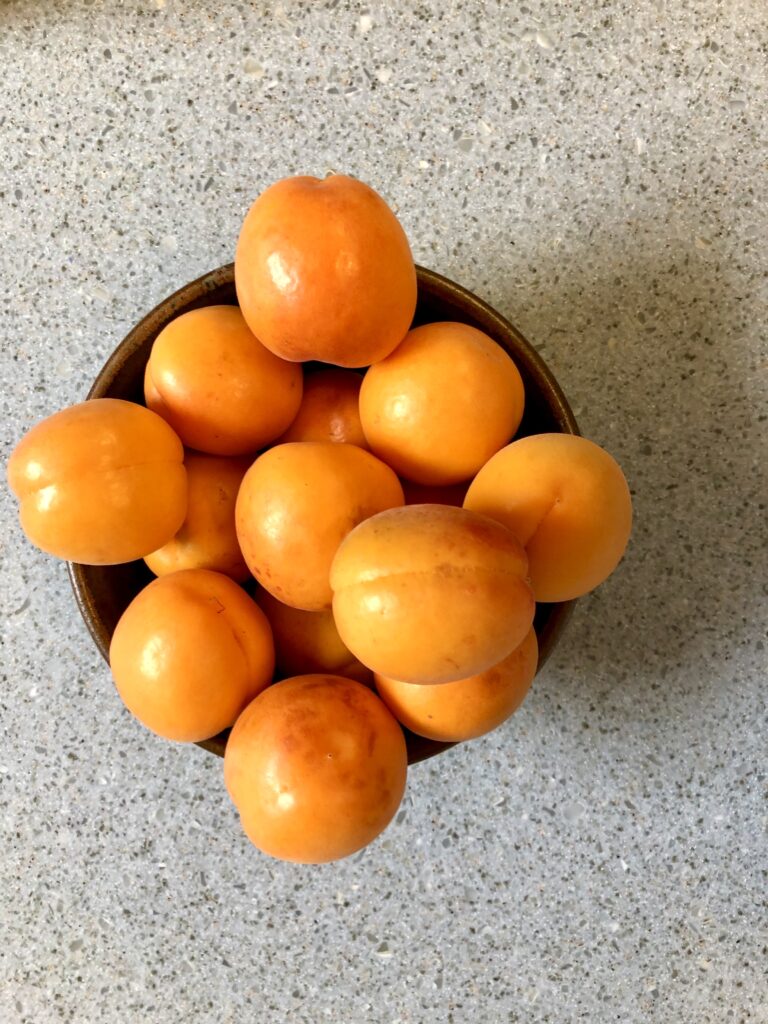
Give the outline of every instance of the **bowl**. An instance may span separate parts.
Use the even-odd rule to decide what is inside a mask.
[[[414,325],[446,320],[461,321],[483,330],[511,355],[523,378],[526,395],[525,412],[517,436],[543,432],[579,433],[576,420],[560,387],[544,361],[514,326],[485,302],[461,286],[432,271],[417,266],[418,296]],[[237,303],[234,281],[234,264],[228,264],[201,276],[168,297],[139,322],[113,352],[93,383],[87,399],[110,397],[143,403],[143,375],[155,337],[172,319],[192,309],[212,305]],[[101,655],[108,661],[109,645],[114,628],[127,605],[153,577],[142,560],[114,566],[94,566],[68,563],[69,574],[78,608]],[[539,644],[541,668],[560,636],[573,607],[574,602],[537,605],[534,623]],[[454,745],[422,738],[406,731],[409,763],[422,761]],[[223,757],[228,731],[197,745]]]

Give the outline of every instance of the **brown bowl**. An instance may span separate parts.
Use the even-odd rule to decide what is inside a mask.
[[[513,357],[525,384],[526,408],[518,435],[546,432],[579,433],[577,423],[567,401],[550,370],[526,339],[490,306],[459,285],[427,269],[418,267],[418,301],[413,325],[446,320],[465,322],[486,332]],[[109,397],[143,402],[143,375],[155,337],[172,319],[192,309],[217,304],[236,304],[233,263],[201,276],[164,300],[131,330],[103,366],[88,395],[89,399]],[[114,627],[128,604],[153,577],[142,560],[116,566],[92,566],[69,563],[69,573],[77,604],[91,635],[104,659],[108,661],[109,646]],[[539,669],[551,653],[569,617],[574,602],[537,605],[535,623],[540,652]],[[423,760],[453,746],[406,733],[410,764]],[[228,731],[198,745],[222,757]]]

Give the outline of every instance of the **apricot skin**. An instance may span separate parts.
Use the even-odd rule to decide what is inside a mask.
[[[170,423],[186,446],[209,454],[230,456],[254,453],[271,442],[287,428],[299,409],[302,395],[302,369],[278,358],[253,335],[237,307],[221,305],[192,310],[171,321],[155,340],[145,372],[145,400],[147,405]]]
[[[368,448],[362,428],[359,412],[359,394],[363,377],[354,371],[342,369],[327,369],[308,374],[305,378],[302,402],[297,415],[286,432],[278,439],[277,443],[296,441],[328,441],[354,444],[364,449]]]
[[[260,588],[255,598],[269,620],[274,638],[276,655],[276,677],[280,679],[300,675],[316,673],[327,673],[355,679],[368,685],[372,684],[372,673],[356,659],[341,641],[330,610],[312,612],[293,608],[280,602],[265,590]]]
[[[274,669],[274,649],[270,626],[263,612],[234,581],[224,575],[199,568],[159,577],[142,590],[130,604],[117,624],[110,646],[110,663],[116,687],[127,708],[148,728],[166,738],[178,741],[198,741],[215,735],[234,723],[241,710],[271,681]]]
[[[266,190],[253,204],[242,226],[235,257],[235,279],[239,304],[250,328],[266,347],[283,358],[296,361],[315,360],[346,367],[363,367],[386,357],[406,335],[416,306],[416,272],[407,239],[397,219],[381,197],[367,185],[343,175],[333,175],[323,180],[306,176],[283,179]]]
[[[243,480],[236,504],[236,523],[239,542],[246,562],[258,582],[276,598],[286,604],[309,611],[319,611],[330,607],[332,595],[329,579],[330,566],[339,544],[352,528],[370,515],[403,503],[402,488],[394,472],[371,454],[352,445],[327,442],[294,442],[271,448],[257,459]]]
[[[179,528],[186,514],[187,488],[181,441],[163,419],[139,405],[116,399],[95,399],[67,408],[38,423],[23,437],[10,456],[7,469],[9,485],[20,501],[20,524],[30,541],[45,552],[68,560],[88,564],[116,564],[140,558],[166,542]]]
[[[481,736],[498,727],[517,710],[528,692],[537,668],[538,648],[535,631],[531,628],[521,644],[498,664],[477,675],[453,682],[423,686],[392,680],[379,675],[375,677],[377,692],[401,724],[418,735],[443,742],[461,742]]]
[[[614,458],[593,442],[579,436],[563,434],[538,434],[519,439],[496,454],[477,475],[466,495],[464,507],[487,515],[508,527],[526,548],[533,590],[539,602],[560,602],[583,596],[604,581],[618,565],[630,537],[632,521],[631,495],[625,478]]]
[[[367,370],[360,393],[360,417],[369,448],[404,478],[429,486],[454,484],[471,478],[495,452],[510,441],[520,423],[524,405],[524,391],[521,376],[510,356],[485,333],[462,323],[440,322],[414,328],[390,356]]]
[[[533,622],[534,598],[526,581],[527,561],[524,550],[511,533],[487,517],[443,505],[415,505],[380,513],[360,524],[342,541],[331,568],[334,619],[343,642],[361,662],[381,675],[411,683],[430,684],[445,683],[482,672],[499,662],[521,643]]]
[[[185,569],[203,568],[221,572],[240,583],[251,576],[241,554],[235,530],[235,503],[240,483],[251,462],[248,458],[230,458],[187,452],[184,462],[188,485],[187,515],[179,531],[163,546],[145,557],[145,562],[153,573],[158,576]]]
[[[346,857],[370,843],[389,824],[402,799],[406,781],[407,757],[403,731],[375,693],[355,681],[327,674],[298,676],[275,684],[253,701],[236,722],[226,748],[224,770],[227,791],[240,813],[243,828],[255,846],[271,856],[295,862],[320,863]]]

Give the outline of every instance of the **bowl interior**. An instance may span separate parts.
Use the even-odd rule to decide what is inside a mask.
[[[418,302],[413,325],[447,320],[464,322],[485,331],[512,356],[524,380],[527,407],[517,436],[543,432],[579,433],[575,418],[557,382],[539,355],[518,331],[488,305],[462,287],[434,272],[418,267]],[[108,360],[95,381],[87,398],[114,397],[143,403],[143,375],[155,337],[175,317],[194,308],[219,304],[237,304],[232,263],[204,275],[167,298],[134,327]],[[69,573],[78,607],[102,656],[108,661],[109,644],[116,624],[131,600],[153,577],[142,560],[117,566],[91,566],[69,563]],[[563,629],[574,602],[537,605],[535,624],[540,652],[539,668],[543,665]],[[410,764],[425,759],[453,746],[406,733]],[[198,745],[219,755],[223,755],[227,732]]]

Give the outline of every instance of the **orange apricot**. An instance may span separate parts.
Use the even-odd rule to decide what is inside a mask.
[[[402,488],[394,472],[371,454],[353,445],[328,442],[294,442],[270,448],[256,460],[243,479],[236,505],[236,525],[238,538],[246,563],[259,583],[277,599],[294,607],[315,612],[330,607],[332,596],[329,580],[330,566],[339,544],[352,528],[370,515],[403,503]]]
[[[147,727],[163,737],[178,741],[197,741],[212,737],[233,723],[244,707],[273,680],[274,649],[270,626],[263,612],[245,592],[227,576],[204,569],[189,569],[163,576],[153,581],[134,598],[119,620],[110,644],[110,663],[116,688],[129,710]]]
[[[537,668],[538,648],[535,631],[530,629],[523,642],[498,664],[474,676],[438,685],[420,685],[402,682],[377,675],[375,679],[377,692],[398,721],[412,732],[424,737],[445,742],[461,742],[481,736],[498,727],[518,709],[529,690]]]
[[[417,290],[415,269],[407,238],[395,215],[380,196],[367,185],[341,174],[321,180],[307,175],[283,179],[266,190],[253,204],[242,226],[235,257],[235,280],[240,308],[253,333],[276,355],[295,361],[315,360],[347,367],[364,367],[387,356],[406,334],[414,314]]]
[[[224,766],[225,783],[230,796],[240,814],[243,830],[258,849],[276,858],[303,863],[320,863],[347,857],[375,839],[391,821],[401,801],[406,784],[407,754],[402,730],[380,699],[370,690],[355,681],[328,674],[302,675],[275,684],[254,700],[238,718],[227,743]]]
[[[287,428],[299,409],[302,395],[302,369],[275,356],[251,332],[238,307],[219,305],[192,310],[171,321],[155,339],[145,373],[145,402],[170,423],[186,446],[209,454],[230,456],[256,452],[271,442]]]
[[[526,580],[527,560],[523,549],[511,532],[487,517],[444,505],[415,505],[385,511],[362,522],[343,540],[332,563],[333,614],[339,634],[350,651],[377,674],[411,683],[430,684],[444,683],[480,673],[498,663],[520,644],[533,623],[534,598]]]
[[[87,564],[114,564],[138,559],[166,542],[178,529],[186,514],[187,488],[181,441],[168,424],[156,414],[137,404],[115,399],[97,399],[74,405],[47,418],[28,431],[11,454],[7,468],[9,485],[20,501],[20,525],[31,542],[44,551],[64,559]]]
[[[221,572],[240,583],[251,577],[239,547],[235,526],[235,503],[241,482],[252,461],[246,457],[223,457],[187,452],[184,460],[188,484],[187,515],[178,532],[164,545],[145,557],[145,562],[153,573],[159,576],[184,569],[201,568]]]
[[[593,442],[579,436],[551,433],[522,437],[496,454],[478,473],[465,498],[465,508],[488,515],[509,528],[527,549],[531,582],[538,602],[559,602],[579,597],[603,582],[618,565],[629,539],[632,521],[631,498],[626,480],[614,458]]]
[[[360,394],[360,415],[365,435],[371,450],[406,479],[432,486],[458,483],[473,476],[490,457],[513,437],[523,415],[524,391],[521,376],[510,356],[485,333],[463,323],[432,323],[411,330],[396,350],[366,372]]]
[[[360,421],[359,410],[359,393],[363,377],[355,371],[343,369],[326,369],[305,376],[302,403],[295,419],[277,443],[297,441],[332,441],[338,443],[350,443],[366,449],[367,445]]]
[[[276,677],[281,678],[314,673],[328,673],[354,679],[367,684],[372,683],[372,673],[356,659],[341,641],[330,609],[314,612],[293,608],[280,602],[265,590],[260,589],[256,596],[257,601],[269,620],[274,637],[276,657]]]

